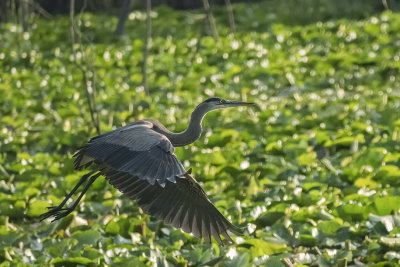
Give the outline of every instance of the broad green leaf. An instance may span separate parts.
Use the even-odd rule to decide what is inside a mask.
[[[311,166],[315,165],[316,161],[316,153],[314,152],[310,152],[308,153],[304,153],[297,157],[297,162],[301,165],[307,166]]]
[[[399,184],[400,180],[400,168],[394,165],[385,165],[380,168],[380,169],[376,174],[374,178],[374,180],[376,180],[382,183],[386,183],[395,185]]]
[[[258,217],[256,220],[257,225],[261,227],[270,226],[277,222],[277,221],[283,217],[284,217],[285,213],[281,212],[266,212]]]
[[[341,218],[345,221],[355,222],[364,220],[367,215],[367,211],[366,207],[354,204],[344,204],[346,205],[338,206],[337,210]]]
[[[92,263],[92,264],[96,263],[92,260],[84,257],[73,257],[65,259],[63,258],[55,258],[50,262],[56,266],[64,266],[70,264],[81,264],[86,265]]]
[[[400,196],[385,196],[383,197],[376,197],[374,201],[374,206],[376,211],[378,215],[389,215],[392,213],[397,213],[400,209]]]
[[[9,247],[13,246],[13,244],[17,239],[19,234],[14,231],[12,231],[8,230],[5,226],[0,226],[0,242],[3,246],[7,246]]]
[[[78,245],[82,246],[86,244],[89,245],[96,245],[96,244],[101,238],[101,233],[97,230],[91,230],[81,231],[79,230],[75,232],[70,236],[78,241]]]
[[[381,236],[380,239],[381,244],[388,246],[391,249],[393,249],[397,251],[400,251],[400,238],[388,237]]]
[[[28,207],[27,215],[31,217],[37,217],[44,213],[48,211],[47,207],[50,206],[48,202],[47,201],[35,200],[30,203]]]
[[[222,165],[226,163],[225,157],[224,156],[221,151],[213,151],[215,152],[201,154],[197,154],[195,157],[196,162],[205,163],[210,163],[214,165]]]
[[[327,234],[335,234],[337,230],[341,228],[343,225],[336,220],[332,220],[330,221],[323,221],[318,224],[317,228],[321,231]]]
[[[250,252],[253,258],[254,257],[259,257],[265,255],[269,255],[274,254],[280,252],[290,251],[290,248],[286,247],[286,245],[281,243],[275,243],[269,242],[259,239],[250,239],[252,240],[248,240],[243,244],[250,245]]]

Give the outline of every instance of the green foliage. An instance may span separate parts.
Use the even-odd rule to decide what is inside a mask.
[[[201,10],[188,12],[159,7],[153,11],[153,31],[148,68],[149,97],[144,96],[141,80],[142,49],[145,33],[144,12],[134,11],[127,22],[126,34],[118,40],[111,35],[117,18],[105,15],[81,14],[84,50],[94,60],[97,108],[100,112],[101,130],[106,131],[129,122],[145,118],[159,119],[171,130],[179,131],[187,127],[190,111],[209,95],[257,102],[257,108],[212,112],[205,118],[203,137],[192,146],[176,149],[176,154],[188,166],[192,166],[194,174],[217,207],[235,224],[247,230],[244,236],[234,237],[236,245],[220,247],[215,243],[208,245],[141,212],[135,203],[125,198],[102,178],[95,182],[75,212],[58,222],[39,222],[37,216],[45,211],[47,206],[58,205],[84,173],[73,170],[73,152],[95,134],[86,101],[81,72],[73,62],[69,35],[69,18],[60,16],[48,21],[33,17],[30,33],[22,33],[19,25],[2,23],[0,37],[0,222],[0,265],[73,266],[80,265],[147,266],[156,264],[160,266],[284,266],[288,260],[298,266],[342,266],[363,263],[373,266],[397,266],[400,262],[400,190],[400,85],[399,81],[400,57],[400,15],[389,11],[373,15],[369,11],[373,6],[354,0],[344,8],[342,4],[349,1],[321,1],[299,6],[295,16],[287,1],[268,1],[260,3],[234,5],[238,33],[230,35],[225,8],[216,8],[215,14],[220,37],[219,43],[208,35],[200,39],[205,17]]]

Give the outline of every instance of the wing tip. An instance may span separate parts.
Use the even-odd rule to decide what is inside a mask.
[[[238,236],[243,236],[244,234],[244,229],[234,225],[230,223],[230,227],[227,230],[234,234]]]

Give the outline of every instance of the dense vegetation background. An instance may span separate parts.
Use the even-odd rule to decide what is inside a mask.
[[[175,11],[166,7],[157,7],[151,12],[153,28],[147,67],[147,81],[150,94],[145,96],[142,81],[143,46],[146,33],[145,12],[133,11],[126,24],[125,34],[117,39],[112,33],[117,22],[116,16],[82,13],[73,18],[83,35],[76,35],[73,57],[70,36],[70,22],[68,16],[58,16],[48,20],[33,17],[28,32],[23,32],[19,23],[0,24],[0,266],[86,265],[141,266],[156,265],[197,266],[213,265],[224,266],[345,266],[369,264],[373,266],[397,266],[400,262],[400,81],[400,14],[389,11],[378,12],[365,1],[336,1],[303,1],[303,5],[296,5],[297,1],[268,1],[260,3],[233,5],[237,32],[232,35],[224,6],[213,9],[220,39],[209,36],[203,10]],[[88,107],[85,88],[94,93],[102,132],[142,118],[158,119],[170,129],[177,131],[184,129],[194,107],[209,96],[257,102],[256,109],[226,110],[211,113],[205,118],[203,137],[193,145],[175,151],[186,166],[193,167],[194,174],[217,207],[235,224],[246,228],[246,235],[235,238],[237,245],[219,247],[216,242],[210,245],[141,213],[135,203],[123,197],[103,179],[97,179],[75,213],[58,222],[39,222],[38,217],[50,205],[57,205],[85,172],[73,171],[72,153],[96,133]]]

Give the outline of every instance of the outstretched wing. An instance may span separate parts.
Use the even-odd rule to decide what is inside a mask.
[[[167,223],[188,233],[192,233],[195,237],[204,238],[206,242],[210,243],[213,236],[219,244],[223,244],[221,235],[231,242],[233,242],[227,231],[229,231],[235,234],[241,234],[241,230],[229,222],[216,208],[210,201],[201,187],[189,173],[185,173],[182,177],[176,177],[176,183],[167,181],[164,189],[158,185],[152,185],[127,173],[120,172],[113,170],[106,170],[104,174],[109,183],[122,192],[131,199],[136,200],[139,206],[147,213]]]
[[[212,236],[222,245],[221,235],[230,241],[232,241],[227,231],[240,235],[240,230],[229,222],[215,207],[210,201],[200,186],[190,174],[186,172],[183,166],[174,154],[174,148],[170,141],[163,135],[153,130],[153,124],[149,121],[140,121],[93,138],[75,154],[75,168],[80,169],[86,167],[93,163],[97,164],[97,168],[111,184],[131,199],[136,200],[139,206],[147,213],[170,224],[209,242]]]
[[[150,121],[139,121],[98,136],[91,139],[85,146],[81,147],[75,155],[75,168],[80,169],[86,167],[94,162],[100,164],[106,164],[116,171],[128,173],[142,180],[145,180],[153,186],[156,180],[161,186],[165,186],[167,180],[174,182],[176,176],[183,175],[186,171],[182,164],[177,158],[174,153],[174,148],[168,138],[152,129],[153,125]]]

